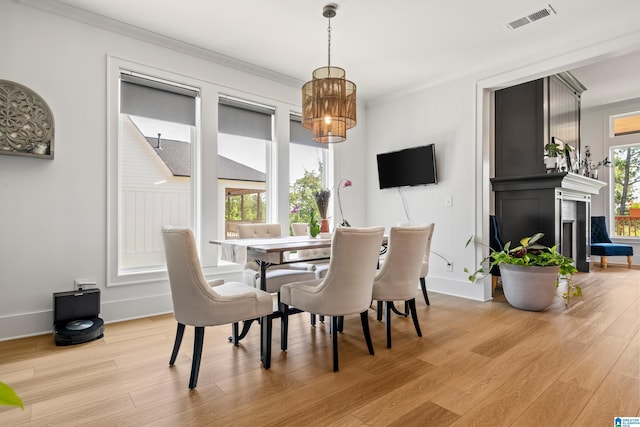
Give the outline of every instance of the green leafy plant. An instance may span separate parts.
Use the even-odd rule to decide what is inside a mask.
[[[20,398],[10,386],[0,381],[0,405],[9,406],[14,406],[19,407],[24,410],[24,404]]]
[[[630,203],[629,206],[630,209],[640,209],[640,202],[632,202],[634,203]]]
[[[317,221],[315,217],[315,213],[312,209],[310,212],[309,231],[309,232],[312,237],[316,237],[320,232],[320,228],[321,228]]]
[[[565,154],[563,148],[562,150],[559,144],[555,143],[549,143],[544,146],[545,151],[545,154],[549,157],[560,157]]]
[[[579,297],[583,296],[581,287],[571,284],[572,275],[578,271],[574,265],[574,260],[561,254],[556,249],[556,245],[550,248],[541,244],[537,243],[544,235],[544,233],[538,233],[530,237],[526,237],[520,240],[520,245],[512,249],[511,242],[507,242],[504,246],[503,250],[497,250],[491,249],[491,253],[481,261],[480,267],[467,278],[472,282],[489,274],[490,270],[495,266],[502,264],[506,264],[526,266],[559,266],[559,274],[555,284],[557,288],[562,278],[567,281],[567,290],[561,295],[567,306],[571,297]],[[472,235],[464,247],[476,241]],[[463,271],[470,272],[466,267]]]

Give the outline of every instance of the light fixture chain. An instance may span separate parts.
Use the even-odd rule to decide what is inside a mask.
[[[328,67],[330,67],[331,61],[331,20],[332,19],[328,18],[328,30],[327,28],[328,34]]]

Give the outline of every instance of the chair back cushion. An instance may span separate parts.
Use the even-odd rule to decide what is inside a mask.
[[[283,286],[282,292],[291,292],[283,300],[312,313],[331,316],[361,313],[367,310],[371,302],[373,282],[385,227],[352,228],[348,227],[338,227],[333,234],[332,247],[332,254],[327,275],[319,286],[311,286],[312,292],[298,288],[296,284]]]
[[[423,256],[420,273],[419,277],[425,277],[428,275],[429,267],[430,250],[432,238],[435,226],[436,224],[432,223],[427,226],[427,240],[425,246],[425,250]]]
[[[306,259],[323,258],[327,258],[331,256],[331,248],[320,248],[316,249],[312,249],[302,250],[297,251],[298,259]],[[309,224],[305,223],[293,223],[291,224],[293,235],[296,236],[309,236]],[[333,234],[329,233],[320,233],[320,238],[324,238],[331,239]],[[317,261],[320,263],[325,263],[329,261]]]
[[[189,228],[165,226],[161,229],[173,303],[174,315],[177,321],[186,325],[206,326],[210,318],[209,312],[211,308],[206,299],[216,300],[219,296],[208,284],[203,275],[193,234]]]
[[[433,230],[433,223],[429,226],[417,227],[392,227],[390,231],[388,252],[383,265],[375,278],[373,290],[373,298],[380,301],[407,300],[415,298],[418,280],[421,273],[421,267],[424,257],[424,249]]]
[[[308,236],[309,234],[309,224],[307,223],[292,223],[291,226],[293,235],[296,236]]]
[[[608,234],[606,223],[606,218],[603,216],[591,216],[591,243],[613,243],[610,238]]]
[[[281,224],[275,224],[257,223],[255,224],[238,224],[238,232],[239,238],[270,238],[281,237],[282,235]]]

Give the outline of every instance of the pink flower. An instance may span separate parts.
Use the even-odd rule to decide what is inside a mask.
[[[348,179],[347,178],[344,182],[343,186],[344,188],[352,186],[352,182]]]

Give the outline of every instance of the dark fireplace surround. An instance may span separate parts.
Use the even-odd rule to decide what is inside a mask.
[[[558,252],[575,260],[578,271],[589,272],[591,196],[597,194],[606,184],[600,181],[572,173],[562,172],[541,175],[498,178],[491,179],[492,187],[495,194],[495,212],[503,239],[515,245],[522,238],[541,232],[545,234],[540,243],[550,246],[556,245]]]

